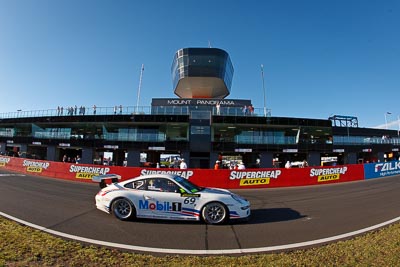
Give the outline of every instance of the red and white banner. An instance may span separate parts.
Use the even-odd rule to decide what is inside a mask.
[[[165,169],[111,166],[81,164],[77,164],[57,162],[0,156],[0,168],[27,174],[86,182],[92,182],[91,179],[94,175],[107,174],[120,174],[123,180],[141,175],[152,174],[174,174],[179,175],[201,186],[225,188],[230,189],[269,188],[278,187],[301,186],[344,182],[360,180],[364,180],[364,165],[360,164],[328,167],[318,167],[296,168],[287,169],[279,168],[236,170],[190,169]]]

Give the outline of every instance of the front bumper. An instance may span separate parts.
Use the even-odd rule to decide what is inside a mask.
[[[237,207],[234,209],[230,210],[230,219],[245,219],[250,217],[251,215],[251,209],[250,205],[247,205],[243,206]]]

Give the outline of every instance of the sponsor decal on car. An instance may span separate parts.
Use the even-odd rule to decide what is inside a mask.
[[[70,173],[76,173],[75,176],[75,178],[82,179],[92,179],[93,176],[102,175],[103,175],[107,174],[110,170],[110,168],[106,167],[91,167],[85,166],[71,165],[70,168]]]
[[[183,193],[181,193],[181,197],[201,197],[201,195],[199,194]]]
[[[106,190],[98,192],[97,195],[102,196],[104,196],[112,192],[124,190],[126,189],[121,188],[123,189],[118,189]]]
[[[310,177],[317,177],[318,180],[316,181],[320,182],[324,182],[329,181],[338,180],[340,179],[340,175],[344,175],[347,171],[347,167],[339,167],[337,168],[333,168],[317,169],[313,169],[315,168],[310,169]]]
[[[196,217],[200,217],[200,211],[195,209],[189,208],[182,208],[182,215],[193,217],[193,216]]]
[[[270,170],[266,171],[231,171],[229,179],[231,180],[240,179],[240,186],[245,186],[264,185],[269,184],[271,178],[276,179],[281,175],[282,171],[280,170]]]
[[[165,202],[167,201],[161,202],[157,201],[155,202],[151,202],[147,200],[139,200],[139,209],[147,210],[160,211],[181,211],[182,209],[182,203],[178,202]]]
[[[23,167],[27,167],[26,170],[28,172],[40,173],[44,170],[42,169],[47,169],[50,165],[50,163],[48,162],[41,162],[28,160],[24,160],[23,163]]]

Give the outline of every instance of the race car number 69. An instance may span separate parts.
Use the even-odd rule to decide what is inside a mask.
[[[191,197],[189,198],[185,198],[184,200],[184,204],[194,204],[196,200],[195,198]]]

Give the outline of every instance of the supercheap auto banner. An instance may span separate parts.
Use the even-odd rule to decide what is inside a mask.
[[[259,169],[237,170],[220,170],[216,171],[212,170],[204,170],[202,177],[194,176],[191,180],[200,185],[209,186],[208,184],[218,187],[233,189],[264,188],[313,185],[335,183],[360,180],[364,179],[363,165],[344,165],[346,166],[324,167],[318,167],[283,169]]]
[[[111,166],[66,163],[0,156],[0,169],[2,168],[21,173],[86,182],[91,182],[92,177],[96,175],[109,174],[120,174],[123,180],[142,175],[153,174],[174,174],[179,175],[201,186],[226,188],[231,189],[268,188],[278,187],[299,186],[325,184],[360,180],[364,180],[364,165],[360,164],[329,167],[314,167],[285,169],[277,168],[236,170],[190,169],[184,169],[186,170],[161,168],[162,169],[148,168]]]
[[[77,164],[58,162],[29,159],[19,158],[0,156],[0,168],[4,168],[8,170],[14,171],[31,175],[36,175],[57,178],[87,182],[91,182],[92,177],[96,175],[115,173],[122,175],[124,177],[133,177],[140,174],[139,168],[129,168],[99,165]]]
[[[378,178],[389,176],[398,175],[400,175],[400,161],[390,161],[388,162],[382,162],[374,163],[364,164],[365,175],[365,179]]]

